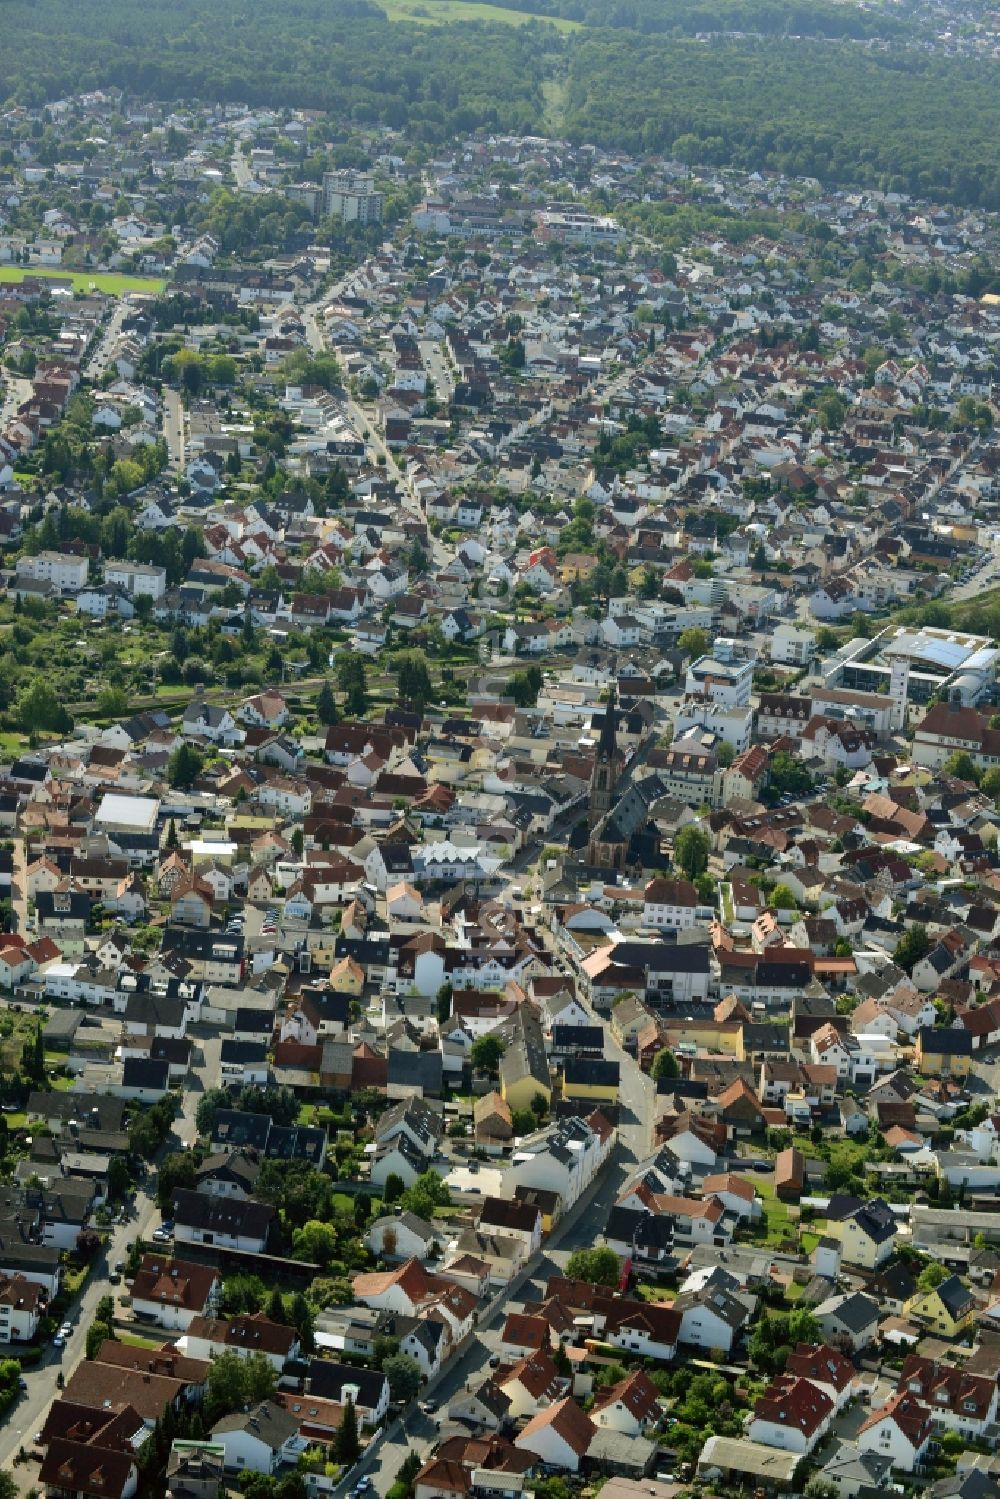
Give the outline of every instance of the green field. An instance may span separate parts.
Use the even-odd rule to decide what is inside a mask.
[[[521,26],[531,21],[544,21],[562,32],[583,30],[582,23],[563,18],[523,12],[489,4],[478,3],[474,0],[376,0],[390,21],[403,21],[416,24],[435,25],[457,22],[480,21],[488,23]]]
[[[167,284],[165,278],[145,277],[102,272],[65,270],[53,267],[0,266],[0,283],[16,283],[28,278],[69,279],[75,291],[85,292],[95,290],[118,296],[131,292],[158,294],[163,292]]]

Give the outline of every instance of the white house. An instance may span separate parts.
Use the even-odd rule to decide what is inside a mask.
[[[210,1441],[222,1445],[225,1451],[224,1464],[228,1471],[249,1471],[271,1475],[284,1464],[294,1465],[309,1443],[299,1433],[299,1419],[283,1406],[271,1401],[265,1401],[256,1406],[222,1417],[210,1432]]]

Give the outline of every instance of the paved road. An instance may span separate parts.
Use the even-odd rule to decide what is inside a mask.
[[[598,1239],[621,1186],[638,1164],[649,1155],[655,1087],[640,1071],[634,1060],[620,1051],[608,1035],[607,1055],[619,1061],[622,1066],[620,1139],[616,1152],[590,1192],[557,1228],[545,1247],[540,1263],[523,1286],[512,1296],[506,1296],[490,1320],[478,1327],[467,1350],[450,1364],[432,1393],[442,1413],[450,1401],[471,1383],[474,1387],[489,1373],[489,1358],[499,1350],[502,1327],[508,1311],[526,1301],[542,1300],[549,1276],[564,1273],[569,1258],[575,1249],[592,1247]],[[392,1427],[370,1463],[362,1463],[350,1476],[351,1483],[367,1471],[378,1495],[386,1494],[410,1450],[425,1458],[437,1439],[437,1419],[413,1410]]]
[[[41,1428],[50,1404],[58,1395],[57,1375],[62,1372],[66,1382],[85,1354],[86,1336],[100,1298],[110,1292],[120,1297],[124,1288],[111,1286],[108,1277],[117,1262],[125,1260],[130,1246],[136,1238],[148,1239],[161,1218],[155,1199],[155,1173],[150,1176],[137,1193],[135,1212],[127,1222],[114,1228],[85,1285],[83,1293],[70,1315],[74,1330],[64,1350],[49,1349],[42,1364],[25,1375],[29,1389],[0,1426],[0,1467],[9,1468],[11,1459],[22,1445],[29,1447],[34,1434]],[[213,1084],[218,1076],[221,1039],[208,1027],[192,1027],[191,1034],[197,1048],[189,1084],[184,1090],[182,1111],[175,1122],[166,1150],[176,1150],[194,1138],[196,1108],[205,1089]]]
[[[238,191],[244,188],[253,180],[253,175],[249,164],[243,153],[242,147],[236,147],[231,159],[231,167]]]
[[[129,299],[125,297],[118,300],[90,357],[83,367],[82,373],[87,378],[96,383],[100,381],[108,368],[108,362],[114,346],[121,332],[124,321],[129,311]]]
[[[163,394],[163,434],[167,447],[170,462],[176,472],[180,473],[184,471],[185,456],[184,409],[179,391],[164,387]]]

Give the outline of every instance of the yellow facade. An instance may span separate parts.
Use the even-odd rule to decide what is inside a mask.
[[[512,1081],[504,1076],[501,1068],[500,1094],[513,1113],[522,1110],[530,1109],[533,1100],[538,1093],[542,1094],[548,1106],[551,1100],[551,1085],[542,1083],[528,1073]]]
[[[918,1037],[916,1055],[918,1071],[927,1076],[936,1077],[949,1077],[962,1079],[968,1076],[971,1068],[971,1057],[967,1055],[944,1055],[934,1052],[925,1052]]]
[[[564,1078],[562,1092],[565,1099],[590,1102],[596,1104],[604,1103],[617,1104],[619,1089],[615,1086],[609,1085],[586,1084],[577,1082],[567,1083]]]
[[[973,1326],[975,1315],[975,1305],[971,1304],[968,1310],[959,1317],[954,1317],[948,1308],[941,1300],[936,1289],[925,1292],[920,1292],[906,1303],[905,1308],[906,1313],[923,1323],[940,1336],[951,1339],[958,1337]]]

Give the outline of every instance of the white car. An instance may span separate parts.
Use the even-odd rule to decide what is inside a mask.
[[[64,1322],[59,1329],[59,1335],[64,1338],[68,1338],[73,1332],[72,1324],[68,1322]]]

